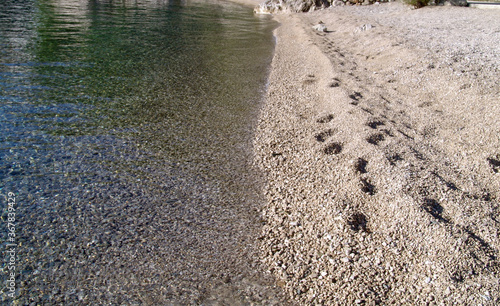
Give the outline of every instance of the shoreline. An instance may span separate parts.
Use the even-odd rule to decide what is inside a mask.
[[[254,142],[255,162],[267,181],[264,192],[266,202],[261,212],[264,226],[261,238],[261,257],[278,284],[292,300],[301,304],[321,303],[332,304],[423,303],[438,304],[451,300],[457,303],[492,305],[499,302],[499,221],[500,178],[499,171],[500,147],[499,98],[497,46],[500,25],[498,12],[452,7],[429,7],[413,11],[398,2],[380,5],[331,8],[306,14],[274,15],[280,26],[275,30],[276,42],[266,98],[261,112]],[[329,32],[317,32],[311,27],[322,20]]]
[[[227,0],[227,1],[250,7],[254,8],[259,5],[259,4],[263,2],[259,0]]]

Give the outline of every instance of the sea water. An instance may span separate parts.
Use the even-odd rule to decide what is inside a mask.
[[[256,275],[252,236],[260,230],[255,216],[259,201],[259,174],[251,167],[253,130],[262,100],[273,49],[272,29],[277,25],[267,16],[253,16],[251,8],[220,1],[189,1],[3,0],[0,4],[0,192],[3,196],[1,225],[3,264],[2,281],[3,301],[50,303],[100,302],[153,304],[199,302],[230,298],[249,300],[247,289],[267,285]]]

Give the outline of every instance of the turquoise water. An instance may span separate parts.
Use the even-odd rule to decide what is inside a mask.
[[[3,195],[15,193],[16,298],[3,296],[4,301],[16,300],[22,303],[92,302],[131,303],[201,302],[238,274],[261,283],[251,265],[251,247],[242,254],[241,244],[252,245],[252,237],[259,230],[253,210],[259,203],[259,174],[250,166],[253,130],[264,91],[273,48],[272,29],[277,25],[267,17],[253,16],[252,9],[227,2],[143,1],[97,1],[13,0],[0,2],[0,188]],[[2,221],[3,248],[7,250],[8,224]],[[242,285],[235,282],[231,292],[242,291]],[[2,205],[4,221],[8,213],[6,200]],[[8,276],[3,273],[2,285]]]

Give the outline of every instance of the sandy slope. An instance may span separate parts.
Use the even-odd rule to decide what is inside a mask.
[[[500,303],[499,278],[500,120],[499,52],[500,40],[500,12],[464,8],[440,7],[411,10],[401,4],[394,3],[376,6],[333,8],[308,14],[276,16],[282,25],[276,30],[277,40],[266,104],[262,111],[255,141],[256,163],[266,175],[266,204],[262,211],[264,226],[261,246],[263,258],[286,292],[302,304],[391,304],[443,304],[493,305]],[[315,32],[311,27],[321,19],[330,31],[326,33]]]

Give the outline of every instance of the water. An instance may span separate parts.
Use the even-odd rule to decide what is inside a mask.
[[[259,174],[251,167],[251,145],[254,125],[262,98],[273,47],[272,30],[276,24],[267,17],[253,16],[251,9],[227,2],[153,1],[4,0],[0,4],[0,182],[2,198],[2,254],[4,258],[2,280],[3,302],[32,303],[116,303],[120,304],[217,303],[242,304],[254,302],[267,304],[280,299],[270,281],[262,276],[255,249],[255,238],[261,229],[256,210],[260,200]],[[9,225],[9,206],[16,216]],[[14,271],[15,283],[9,283],[9,271]],[[8,194],[15,200],[8,205]],[[13,284],[16,295],[9,295]]]

